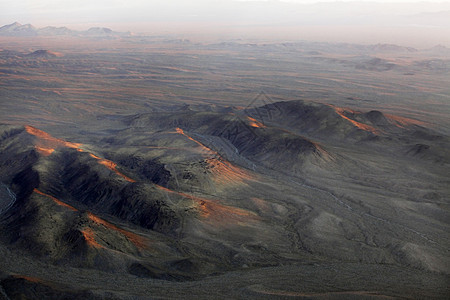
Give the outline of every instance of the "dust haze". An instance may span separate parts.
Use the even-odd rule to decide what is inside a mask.
[[[449,3],[412,3],[281,1],[193,1],[132,1],[52,1],[0,2],[0,84],[0,299],[259,299],[286,298],[311,299],[448,299],[450,292],[450,223],[450,47],[448,37]]]
[[[31,23],[37,26],[68,26],[75,29],[85,29],[98,26],[139,33],[160,34],[174,34],[192,39],[250,38],[258,38],[282,40],[306,40],[363,43],[396,43],[404,46],[423,47],[439,44],[450,46],[450,2],[444,1],[351,2],[339,1],[332,2],[312,1],[207,1],[198,0],[186,2],[178,0],[166,1],[55,1],[48,0],[36,2],[26,1],[4,1],[0,2],[0,18],[5,24],[17,21],[21,23]]]

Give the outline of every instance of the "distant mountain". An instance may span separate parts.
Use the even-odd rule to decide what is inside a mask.
[[[113,35],[114,33],[111,29],[107,28],[98,27],[95,27],[88,29],[86,32],[87,35],[101,36],[106,35]]]
[[[49,58],[58,57],[62,56],[62,54],[55,52],[47,50],[38,50],[26,55],[27,57],[44,58]]]
[[[447,47],[443,45],[437,45],[433,47],[426,50],[428,52],[434,54],[439,54],[446,55],[450,54],[450,48]]]
[[[387,60],[375,57],[368,60],[365,60],[359,63],[355,66],[358,69],[374,71],[388,71],[393,69],[397,67],[397,65]]]
[[[11,24],[0,27],[0,35],[5,36],[36,36],[37,34],[37,29],[33,26],[30,24],[23,25],[17,22]]]
[[[403,53],[417,53],[419,50],[415,48],[393,44],[380,43],[376,44],[367,45],[348,43],[320,42],[300,41],[299,42],[271,43],[265,43],[261,44],[257,43],[229,42],[222,42],[214,44],[210,44],[209,47],[215,49],[240,49],[244,50],[249,49],[260,49],[268,51],[299,51],[302,53],[310,55],[322,55],[325,53],[337,53],[359,55],[368,55],[382,53],[392,54]]]
[[[38,34],[41,35],[49,36],[54,35],[71,35],[77,33],[72,30],[71,30],[66,27],[60,27],[48,26],[38,30]]]
[[[418,50],[414,48],[410,47],[406,47],[393,44],[378,44],[374,45],[370,45],[367,47],[369,51],[370,50],[380,52],[417,52]]]
[[[23,25],[17,22],[11,24],[0,27],[0,36],[14,36],[18,37],[33,36],[59,36],[63,35],[67,36],[96,37],[115,37],[128,36],[131,34],[128,32],[116,32],[108,28],[94,27],[89,29],[85,31],[78,31],[72,30],[66,27],[59,27],[49,26],[42,28],[37,28],[30,24]]]

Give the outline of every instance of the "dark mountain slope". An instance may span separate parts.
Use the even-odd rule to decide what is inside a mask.
[[[173,108],[169,111],[114,117],[115,126],[99,132],[94,129],[66,140],[31,126],[2,126],[0,134],[1,198],[0,226],[3,233],[0,250],[16,251],[55,268],[71,267],[81,271],[94,270],[138,280],[155,279],[178,282],[201,280],[212,275],[261,270],[265,267],[281,268],[300,264],[313,266],[321,275],[327,267],[323,262],[358,265],[358,270],[367,270],[376,264],[387,268],[383,291],[397,278],[399,267],[415,270],[414,276],[423,279],[449,273],[446,251],[448,247],[446,197],[447,186],[444,177],[448,155],[443,149],[449,139],[412,121],[374,111],[364,112],[301,101],[275,103],[252,109],[188,107]],[[15,266],[31,277],[33,268],[24,266],[21,259]],[[428,163],[435,157],[441,157],[435,164]],[[400,284],[402,293],[406,291],[405,284]],[[399,292],[385,294],[399,296]],[[346,284],[345,290],[353,290]]]
[[[61,54],[47,50],[37,50],[29,54],[25,55],[25,57],[32,58],[53,58],[61,56]]]

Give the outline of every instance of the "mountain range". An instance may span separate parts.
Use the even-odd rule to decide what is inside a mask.
[[[407,276],[413,282],[426,275],[440,283],[447,274],[449,261],[444,249],[448,243],[445,232],[447,213],[438,206],[445,196],[445,183],[435,181],[449,164],[449,138],[424,127],[414,121],[376,111],[363,112],[300,100],[287,102],[276,102],[245,109],[232,107],[176,106],[167,111],[141,113],[115,118],[116,125],[100,136],[94,132],[85,132],[83,141],[68,141],[29,125],[21,126],[2,125],[0,133],[2,197],[0,203],[0,224],[3,234],[0,241],[11,251],[24,254],[6,266],[35,276],[16,275],[5,277],[0,284],[8,295],[15,295],[14,290],[32,298],[42,294],[39,290],[48,289],[58,297],[78,298],[80,293],[92,297],[93,290],[76,290],[69,271],[60,279],[36,274],[42,263],[54,268],[93,270],[107,274],[120,274],[122,285],[132,278],[163,281],[172,286],[185,282],[201,282],[219,276],[226,282],[232,282],[231,272],[272,268],[277,275],[285,265],[296,266],[302,271],[309,264],[314,265],[318,273],[324,273],[330,261],[343,273],[351,262],[366,270],[375,264],[384,266],[384,280],[360,286],[366,289],[378,289],[381,296],[398,296],[399,290],[409,295],[429,295],[430,291],[419,291],[406,282],[397,283],[394,293],[387,288],[400,274],[396,267],[416,270]],[[271,295],[265,288],[249,286],[253,297]],[[144,295],[145,290],[130,285],[121,287],[126,293]],[[96,292],[97,296],[122,298],[110,289],[110,293]],[[25,264],[26,256],[39,261]],[[64,288],[60,280],[67,282],[73,288]],[[296,279],[305,271],[290,276]],[[109,123],[111,117],[105,116],[104,123]],[[242,290],[240,298],[250,291]]]
[[[45,36],[69,36],[92,37],[116,37],[129,36],[132,34],[129,32],[115,32],[108,28],[100,27],[92,27],[85,31],[78,31],[72,30],[66,27],[57,27],[49,26],[42,28],[37,28],[30,24],[23,25],[17,22],[11,24],[0,27],[0,36],[13,36],[22,37]]]
[[[11,25],[1,30],[19,33],[17,38],[3,35],[0,63],[0,299],[283,299],[289,297],[304,299],[448,299],[450,268],[449,178],[450,154],[449,87],[450,61],[447,47],[439,46],[424,51],[390,44],[366,45],[298,42],[270,43],[247,40],[221,40],[212,44],[191,42],[166,36],[116,38],[109,29],[90,29],[91,35],[20,36],[38,30],[30,25]],[[46,34],[68,31],[49,27]]]

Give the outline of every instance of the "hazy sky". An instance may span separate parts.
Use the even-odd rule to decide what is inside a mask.
[[[450,46],[450,0],[439,1],[409,0],[384,1],[378,0],[352,2],[342,1],[294,0],[270,0],[266,1],[236,0],[192,0],[188,1],[178,0],[0,0],[0,25],[8,24],[17,21],[24,24],[30,23],[38,27],[50,25],[57,26],[65,26],[75,29],[86,29],[93,26],[104,26],[121,31],[148,32],[154,34],[172,33],[210,37],[262,37],[284,39],[303,39],[357,41],[366,43],[398,41],[403,44],[415,46],[440,43]]]

